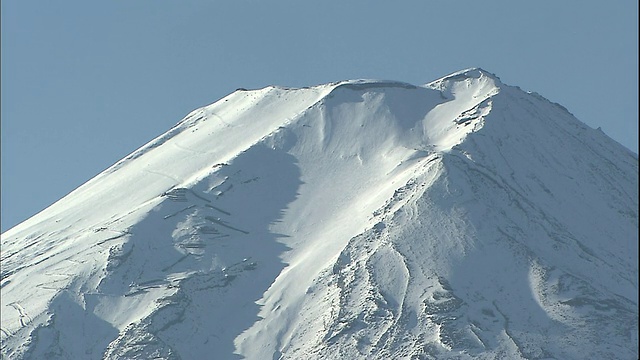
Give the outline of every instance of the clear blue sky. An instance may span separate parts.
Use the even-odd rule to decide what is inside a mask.
[[[84,1],[5,0],[1,1],[1,226],[3,231],[32,216],[140,146],[170,128],[191,110],[209,104],[240,87],[258,88],[270,85],[305,86],[352,78],[388,79],[422,84],[460,69],[479,66],[498,75],[505,83],[536,92],[563,105],[591,127],[601,127],[606,134],[638,153],[638,2],[633,0],[607,1],[564,0],[560,1],[432,1],[426,0],[373,2],[363,0],[337,1],[245,1],[145,0]]]

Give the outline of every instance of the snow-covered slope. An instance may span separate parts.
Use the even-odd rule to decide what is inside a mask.
[[[12,359],[213,359],[436,358],[531,359],[638,358],[638,157],[598,131],[587,127],[559,105],[502,83],[497,77],[480,69],[467,69],[422,86],[386,81],[354,80],[300,89],[272,87],[251,91],[240,90],[191,114],[163,135],[128,156],[36,216],[2,234],[2,355]]]

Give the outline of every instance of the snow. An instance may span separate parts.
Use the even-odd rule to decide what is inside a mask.
[[[2,234],[2,355],[11,358],[211,358],[366,358],[638,358],[638,299],[638,158],[613,140],[579,122],[561,106],[502,83],[495,75],[474,67],[419,86],[394,81],[352,80],[299,89],[272,86],[257,90],[241,90],[193,112],[166,133],[126,157],[36,216]]]

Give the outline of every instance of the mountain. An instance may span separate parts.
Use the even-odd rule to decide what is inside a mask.
[[[241,89],[188,115],[173,128],[120,161],[40,213],[2,234],[1,283],[2,355],[8,359],[572,359],[637,359],[638,355],[638,157],[599,131],[589,128],[558,104],[506,84],[482,69],[467,69],[421,86],[392,81],[352,80],[298,89],[271,86],[251,91]]]

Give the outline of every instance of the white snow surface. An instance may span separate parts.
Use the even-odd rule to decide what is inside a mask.
[[[600,359],[638,359],[638,157],[597,130],[585,126],[560,105],[500,82],[496,76],[478,68],[464,70],[422,86],[390,81],[356,80],[296,89],[269,86],[258,90],[239,90],[188,115],[173,128],[125,158],[43,211],[1,235],[1,314],[2,358],[13,359]]]

